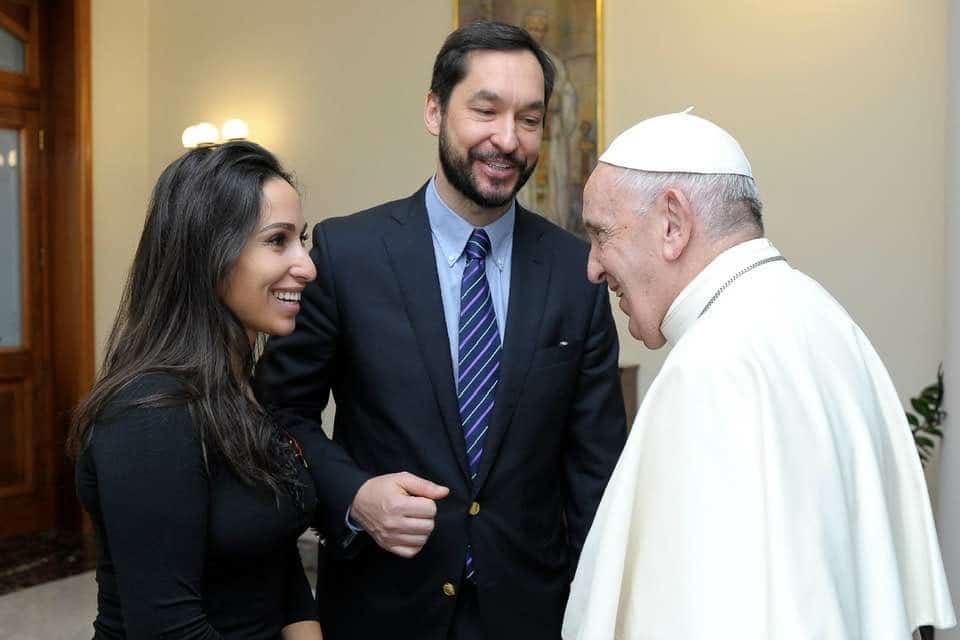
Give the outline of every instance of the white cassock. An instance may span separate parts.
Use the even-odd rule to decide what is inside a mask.
[[[667,313],[661,330],[674,347],[644,400],[585,543],[564,620],[563,637],[568,640],[864,640],[907,639],[918,625],[952,626],[955,622],[921,465],[895,389],[874,348],[843,308],[816,282],[782,261],[765,263],[737,277],[698,318],[718,289],[740,271],[779,252],[765,238],[743,243],[721,254],[681,292]]]

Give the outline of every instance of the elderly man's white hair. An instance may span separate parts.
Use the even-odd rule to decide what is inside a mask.
[[[762,208],[759,191],[754,180],[748,176],[733,174],[708,174],[641,171],[608,165],[618,172],[615,181],[615,188],[625,190],[637,199],[638,209],[642,212],[647,210],[663,192],[671,188],[681,191],[690,203],[695,214],[702,220],[705,231],[710,239],[717,239],[748,229],[763,233]]]
[[[640,210],[647,208],[667,189],[674,188],[683,193],[702,222],[708,236],[715,240],[747,229],[763,234],[762,206],[750,163],[738,142],[726,131],[709,120],[690,114],[692,107],[682,112],[660,115],[642,121],[618,135],[599,159],[601,163],[616,167],[620,173],[616,186],[630,190],[641,200],[637,203]]]

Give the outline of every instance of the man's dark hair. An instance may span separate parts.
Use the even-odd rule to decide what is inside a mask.
[[[527,50],[534,54],[541,66],[544,78],[544,105],[546,106],[551,96],[554,84],[555,68],[549,57],[532,36],[522,28],[513,25],[492,21],[477,21],[452,32],[446,39],[435,60],[430,89],[433,94],[437,96],[442,110],[445,110],[450,96],[454,88],[468,73],[468,57],[471,52],[481,50],[508,51]]]

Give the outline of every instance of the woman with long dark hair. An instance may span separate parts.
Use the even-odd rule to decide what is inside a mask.
[[[107,348],[100,377],[76,413],[67,448],[77,461],[78,493],[94,524],[98,548],[98,611],[94,638],[169,638],[320,639],[315,607],[295,543],[313,515],[316,496],[296,441],[277,427],[253,396],[249,384],[258,334],[284,335],[293,332],[301,291],[317,274],[304,246],[305,224],[298,193],[274,156],[254,143],[234,142],[190,151],[166,168],[156,185],[141,238]]]

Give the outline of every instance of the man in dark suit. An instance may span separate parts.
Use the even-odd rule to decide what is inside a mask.
[[[317,524],[325,539],[326,568],[320,575],[317,595],[326,639],[557,639],[576,561],[605,486],[625,441],[625,416],[617,369],[618,343],[606,290],[585,280],[586,244],[517,204],[514,197],[536,165],[554,73],[549,59],[525,30],[498,23],[476,23],[450,34],[437,57],[424,113],[427,130],[440,139],[437,174],[413,196],[343,218],[327,219],[314,228],[312,254],[319,276],[305,291],[295,333],[271,340],[257,370],[257,394],[304,447],[320,499]],[[332,442],[320,430],[320,417],[331,390],[337,403]]]

